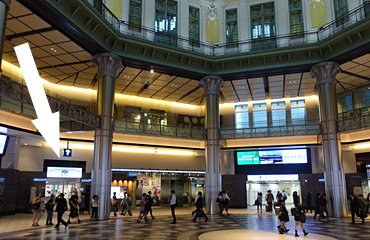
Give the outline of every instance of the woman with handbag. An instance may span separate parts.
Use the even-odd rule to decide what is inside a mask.
[[[291,209],[291,213],[294,217],[295,223],[295,237],[299,237],[298,232],[298,225],[300,225],[302,230],[304,234],[304,236],[307,236],[308,234],[309,233],[305,231],[304,223],[306,222],[306,216],[304,211],[300,203],[298,202],[295,207]]]
[[[255,202],[256,206],[257,204],[257,213],[259,213],[259,211],[262,215],[262,203],[263,199],[262,196],[262,192],[258,192],[256,201]]]
[[[289,222],[289,215],[285,205],[285,202],[282,202],[280,206],[279,216],[280,224],[281,225],[277,226],[278,230],[280,234],[288,233],[289,229],[288,230],[285,226],[286,222]]]

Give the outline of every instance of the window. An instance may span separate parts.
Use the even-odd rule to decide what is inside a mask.
[[[141,32],[142,10],[142,0],[130,0],[129,5],[129,29],[134,31]]]
[[[248,109],[248,105],[238,105],[236,106],[235,107],[235,121],[236,129],[250,128],[249,127],[249,120]]]
[[[227,47],[237,47],[238,37],[237,15],[237,10],[235,7],[234,9],[230,9],[225,11],[226,25],[226,41]]]
[[[290,29],[290,33],[294,35],[298,33],[302,33],[304,30],[303,20],[302,11],[302,4],[301,0],[289,0],[289,9]],[[302,37],[297,35],[296,35],[296,37]]]
[[[274,2],[270,2],[266,3],[260,4],[250,6],[251,20],[251,30],[252,40],[256,40],[252,44],[252,49],[257,50],[271,48],[276,47],[276,40],[271,38],[274,38],[276,34],[275,23]],[[262,39],[264,38],[268,38],[270,39]]]
[[[193,46],[199,47],[200,45],[200,23],[199,8],[193,7],[194,6],[189,6],[189,35],[190,45]]]
[[[271,103],[272,113],[272,125],[275,126],[285,126],[286,124],[286,106],[284,101],[280,101],[282,102],[273,102]]]
[[[177,2],[173,0],[156,0],[155,9],[155,37],[155,41],[173,46],[177,46]]]
[[[301,124],[305,124],[306,115],[305,100],[292,100],[291,103],[291,118],[292,124],[300,125]]]
[[[260,103],[262,104],[253,104],[253,127],[256,128],[263,127],[267,127],[267,115],[266,104],[264,103]]]
[[[334,0],[334,8],[336,21],[336,25],[337,27],[340,26],[349,21],[349,16],[345,14],[349,13],[348,12],[348,4],[347,0]]]

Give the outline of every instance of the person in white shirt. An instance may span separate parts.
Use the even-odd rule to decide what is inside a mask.
[[[171,213],[173,218],[173,222],[170,224],[176,224],[176,220],[175,209],[177,205],[176,195],[175,194],[175,190],[171,190],[170,203]]]
[[[227,193],[226,190],[223,190],[222,195],[223,202],[225,211],[226,211],[227,215],[230,215],[228,211],[228,208],[230,207],[228,207],[230,199],[230,198]]]

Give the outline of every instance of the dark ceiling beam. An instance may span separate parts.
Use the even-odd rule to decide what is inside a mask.
[[[298,87],[297,96],[300,96],[300,94],[303,78],[303,72],[302,72],[300,77],[299,86]]]
[[[121,94],[125,91],[136,78],[138,78],[138,77],[143,71],[143,69],[140,69],[139,73],[134,77],[133,78],[129,83],[121,92]]]
[[[86,64],[91,63],[91,60],[84,60],[86,61],[81,61],[66,63],[54,65],[45,66],[43,67],[39,67],[38,70],[43,70],[53,68],[68,66],[80,64]],[[88,68],[91,67],[90,65]]]
[[[191,94],[200,88],[200,86],[196,86],[196,87],[185,94],[180,98],[176,101],[178,102],[180,101]]]
[[[180,89],[185,85],[193,79],[188,79],[188,81],[186,81],[177,88],[175,86],[174,91],[171,92],[161,99],[162,100],[166,98],[174,93],[178,90]],[[182,98],[181,96],[180,99]],[[179,101],[178,99],[177,101]]]
[[[230,81],[232,87],[238,100],[239,103],[240,101],[240,99],[237,92],[233,83],[233,81]]]
[[[285,98],[285,84],[286,76],[284,73],[283,78],[283,92],[282,97]]]
[[[86,67],[83,69],[77,72],[75,72],[71,74],[67,75],[68,76],[54,83],[56,84],[61,82],[77,74],[77,75],[81,72],[82,72],[91,67],[93,66],[91,65],[87,67]]]
[[[161,76],[163,75],[162,73],[158,73],[151,81],[144,84],[143,86],[138,92],[136,96],[139,96],[144,90],[149,88],[149,86]]]
[[[48,28],[44,28],[30,31],[18,33],[13,34],[9,35],[6,36],[6,40],[11,41],[14,39],[24,37],[47,32],[53,31],[56,29],[53,27],[46,27]]]
[[[90,83],[90,88],[92,88],[96,85],[97,81],[97,73],[96,73]]]
[[[348,91],[347,90],[340,81],[337,80],[337,83],[341,86],[344,91]]]
[[[341,70],[341,72],[347,75],[352,76],[368,81],[370,81],[370,78],[362,75],[350,72],[345,70]]]
[[[246,80],[249,92],[250,92],[251,100],[255,99],[254,98],[253,95],[249,82],[248,77]]]
[[[148,98],[151,98],[161,91],[163,89],[173,82],[177,77],[178,76],[174,76],[170,81],[161,88],[158,90],[153,94]]]
[[[265,77],[261,77],[263,78],[264,90],[266,99],[270,96],[269,89],[269,87],[268,76],[263,76]]]

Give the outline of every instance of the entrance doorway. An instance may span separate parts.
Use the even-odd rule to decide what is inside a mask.
[[[247,192],[247,202],[248,206],[253,206],[257,197],[258,192],[262,192],[263,196],[263,205],[267,204],[266,203],[265,198],[268,190],[270,190],[274,196],[276,202],[276,196],[278,191],[282,192],[284,190],[286,194],[287,198],[286,202],[287,206],[293,205],[293,199],[292,195],[294,191],[297,191],[298,195],[301,196],[301,189],[300,182],[297,175],[293,174],[289,174],[287,175],[248,175],[248,179],[246,184]]]

